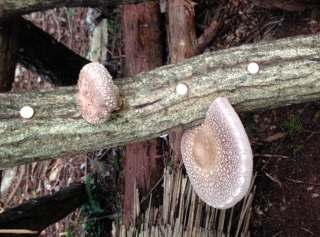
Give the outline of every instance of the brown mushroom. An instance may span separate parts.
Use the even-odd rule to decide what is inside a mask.
[[[209,109],[204,123],[200,126],[185,132],[182,138],[181,145],[182,156],[190,181],[199,197],[208,204],[216,208],[223,209],[232,207],[244,197],[249,188],[252,176],[253,157],[250,143],[243,126],[237,114],[227,99],[222,97],[214,100]]]
[[[78,105],[80,112],[85,120],[90,123],[94,124],[98,124],[106,121],[109,117],[112,111],[119,109],[122,103],[122,101],[120,97],[118,88],[114,84],[111,76],[104,66],[98,63],[89,63],[82,68],[79,75],[78,84],[78,90],[77,97]]]

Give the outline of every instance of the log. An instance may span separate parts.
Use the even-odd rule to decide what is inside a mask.
[[[29,21],[19,16],[20,25],[18,41],[19,48],[18,57],[18,62],[26,68],[38,74],[51,83],[56,85],[63,86],[74,85],[77,83],[79,72],[84,65],[91,62],[77,54],[61,43],[60,43],[47,33]]]
[[[161,135],[200,124],[204,119],[209,106],[215,98],[223,96],[227,97],[238,112],[259,110],[316,100],[320,99],[320,38],[318,34],[310,36],[303,36],[256,44],[251,44],[204,54],[175,64],[162,67],[130,78],[115,80],[115,84],[119,87],[125,105],[118,111],[112,114],[111,118],[106,123],[99,125],[88,124],[81,116],[77,108],[75,87],[64,87],[37,91],[19,92],[11,92],[0,94],[0,167],[19,165],[48,159],[68,156],[123,144],[146,140]],[[21,107],[26,105],[32,106],[36,113],[32,119],[26,120],[19,118],[19,111]],[[189,93],[185,96],[175,95],[175,85],[179,82],[187,83],[189,87]],[[260,73],[252,75],[246,69],[249,61],[257,61],[261,67]]]
[[[138,4],[127,4],[123,6],[123,19],[124,31],[125,53],[126,56],[125,65],[126,76],[130,77],[145,71],[149,71],[162,65],[162,43],[160,39],[160,17],[159,4],[156,2],[147,2]],[[156,138],[145,141],[128,144],[125,149],[126,162],[125,169],[126,176],[125,177],[124,215],[124,223],[127,228],[136,220],[132,220],[134,203],[135,189],[135,182],[138,187],[141,198],[145,197],[156,183],[160,177],[163,171],[163,166],[159,165],[163,158],[161,153],[161,149],[158,149],[164,139],[154,139]],[[149,197],[141,205],[141,211],[143,212],[149,207]]]
[[[85,184],[74,183],[68,187],[48,196],[32,199],[18,206],[0,214],[0,230],[11,229],[24,229],[36,231],[40,233],[48,226],[60,220],[85,203],[88,199]],[[4,236],[17,236],[21,237],[26,236],[28,237],[33,236],[37,236],[40,234],[7,234]]]
[[[115,6],[119,4],[128,3],[126,4],[133,3],[140,3],[148,0],[74,0],[70,1],[58,0],[38,0],[34,1],[26,0],[18,0],[20,1],[12,0],[0,0],[0,21],[6,20],[14,16],[18,16],[29,13],[37,11],[44,11],[52,8],[65,7],[86,7],[109,6]]]

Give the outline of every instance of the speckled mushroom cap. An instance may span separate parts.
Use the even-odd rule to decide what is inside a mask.
[[[118,103],[119,90],[114,84],[111,76],[104,66],[98,63],[89,63],[83,67],[79,74],[78,87],[78,91],[77,95],[78,105],[80,112],[85,120],[90,123],[94,124],[98,124],[106,121],[114,110],[118,109],[120,105]]]
[[[216,99],[211,105],[208,111],[204,124],[191,130],[187,130],[182,137],[181,146],[182,157],[191,183],[195,191],[201,199],[211,206],[221,209],[229,208],[233,206],[242,199],[247,192],[249,188],[252,176],[253,157],[250,143],[243,126],[237,114],[227,99],[222,97]]]

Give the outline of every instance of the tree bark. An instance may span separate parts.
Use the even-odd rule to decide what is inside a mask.
[[[0,167],[24,164],[42,160],[66,156],[149,139],[161,135],[200,124],[204,119],[209,106],[215,98],[223,96],[228,98],[238,112],[258,110],[315,100],[320,99],[320,35],[312,35],[247,45],[204,54],[175,64],[162,67],[130,78],[115,80],[115,84],[119,87],[124,103],[123,107],[114,113],[106,123],[99,125],[93,125],[86,123],[79,113],[76,102],[76,87],[64,87],[45,90],[18,93],[10,92],[0,95]],[[19,110],[26,105],[33,107],[36,113],[32,119],[26,120],[19,118]],[[179,82],[183,82],[189,85],[188,95],[182,96],[175,94],[175,85]],[[249,61],[257,61],[260,65],[260,72],[254,75],[248,73],[246,68]]]
[[[148,0],[74,0],[70,1],[58,0],[32,0],[34,1],[26,0],[18,0],[20,1],[12,0],[0,0],[0,21],[5,20],[14,16],[18,16],[29,13],[37,11],[44,11],[48,9],[62,7],[86,7],[109,6],[115,6],[119,4],[125,3],[129,4],[130,3],[140,3]]]
[[[19,36],[19,44],[18,62],[28,69],[38,74],[51,83],[59,86],[76,85],[81,68],[86,64],[91,62],[77,54],[64,45],[60,43],[51,36],[29,21],[28,21],[19,16],[20,25]]]
[[[87,201],[87,196],[86,189],[84,184],[76,184],[76,183],[62,190],[51,195],[46,196],[30,200],[16,207],[4,212],[0,214],[0,229],[24,229],[36,231],[39,233],[47,227],[52,224],[60,220],[79,207]],[[15,236],[24,237],[37,236],[40,234],[7,234],[5,236]]]
[[[126,57],[125,64],[126,76],[130,77],[145,71],[149,71],[162,65],[162,43],[160,37],[160,17],[159,4],[156,2],[147,2],[135,5],[131,4],[124,5],[123,10],[124,39],[125,45],[125,53]],[[164,166],[159,165],[163,160],[161,146],[163,139],[154,139],[156,138],[145,141],[126,145],[126,162],[125,173],[126,171],[125,186],[124,213],[124,223],[128,229],[131,223],[134,203],[135,189],[134,180],[139,188],[141,198],[147,195],[151,188],[156,184],[162,173]],[[143,213],[149,205],[149,197],[140,205]]]
[[[6,21],[0,22],[0,80],[0,92],[6,92],[11,90],[13,81],[14,79],[16,63],[17,63],[18,45],[18,39],[19,23],[18,19],[14,19]]]

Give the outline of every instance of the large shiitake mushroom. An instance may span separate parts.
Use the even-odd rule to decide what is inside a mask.
[[[250,143],[243,126],[237,114],[227,99],[222,97],[215,99],[208,111],[204,123],[200,126],[186,131],[182,137],[181,146],[182,157],[191,183],[195,191],[202,200],[215,208],[224,209],[232,207],[244,197],[249,188],[252,176],[253,157]]]

